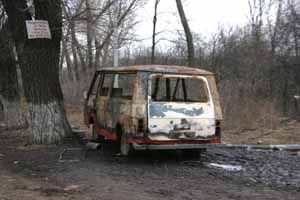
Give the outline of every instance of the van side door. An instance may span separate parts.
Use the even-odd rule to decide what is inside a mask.
[[[95,110],[96,104],[96,99],[97,89],[101,81],[101,74],[98,72],[96,72],[93,78],[88,91],[84,94],[84,122],[88,127],[91,122],[92,122],[91,118],[92,119],[94,113],[96,113],[96,108]]]
[[[112,88],[107,106],[107,118],[109,121],[108,127],[112,129],[113,131],[116,127],[117,123],[120,123],[124,129],[124,131],[129,132],[131,132],[132,126],[132,109],[134,90],[136,79],[136,74],[134,73],[117,73],[114,78],[114,83]]]
[[[96,111],[97,125],[101,127],[101,128],[105,128],[109,127],[109,114],[107,108],[109,100],[110,92],[112,87],[113,79],[113,74],[109,73],[103,73],[103,77],[100,86],[99,84],[96,100]]]

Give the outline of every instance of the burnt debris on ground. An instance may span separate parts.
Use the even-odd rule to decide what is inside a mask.
[[[264,150],[250,150],[242,148],[210,148],[206,153],[202,154],[201,160],[205,163],[213,163],[236,166],[241,166],[241,170],[223,170],[219,168],[211,168],[220,175],[223,175],[229,178],[240,178],[251,182],[258,183],[262,183],[271,186],[279,187],[283,187],[287,186],[296,188],[300,190],[300,155],[296,152]]]

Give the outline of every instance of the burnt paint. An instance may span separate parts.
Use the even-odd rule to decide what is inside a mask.
[[[140,98],[146,101],[147,100],[148,86],[149,73],[145,72],[140,72],[138,78],[140,78],[140,85],[138,85],[139,88],[141,92]]]
[[[166,117],[166,116],[165,112],[170,111],[176,112],[177,113],[181,113],[185,115],[193,117],[194,116],[198,116],[204,113],[204,111],[202,107],[198,108],[186,109],[188,108],[173,108],[173,106],[167,103],[150,103],[149,110],[150,108],[150,117],[157,117],[162,118]]]

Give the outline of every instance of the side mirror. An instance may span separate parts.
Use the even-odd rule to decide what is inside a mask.
[[[83,91],[83,96],[84,100],[87,100],[88,98],[88,91],[86,90]]]

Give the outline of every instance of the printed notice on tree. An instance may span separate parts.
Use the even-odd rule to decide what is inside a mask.
[[[26,20],[26,24],[28,39],[32,39],[43,38],[51,39],[51,34],[48,21],[44,20]]]

